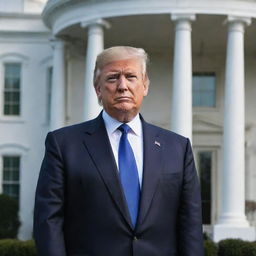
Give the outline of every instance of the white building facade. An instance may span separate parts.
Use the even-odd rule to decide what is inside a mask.
[[[8,2],[0,0],[0,179],[0,192],[9,194],[19,199],[21,226],[19,236],[22,240],[31,238],[34,197],[36,183],[44,151],[44,139],[48,131],[64,126],[84,121],[96,117],[101,109],[97,102],[92,83],[93,68],[97,54],[105,48],[116,45],[127,45],[144,48],[150,55],[149,75],[151,82],[149,95],[145,100],[142,111],[144,118],[148,121],[186,136],[192,140],[194,153],[202,188],[204,229],[217,241],[230,237],[237,237],[248,240],[256,240],[255,232],[256,190],[256,117],[256,3],[249,0],[240,1],[236,0],[219,1],[183,0],[178,1],[168,0],[94,0],[50,0],[46,3],[42,0],[13,0]]]

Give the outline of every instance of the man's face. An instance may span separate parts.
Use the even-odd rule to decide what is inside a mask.
[[[136,58],[129,58],[131,59],[119,60],[111,62],[104,66],[101,71],[100,76],[98,82],[95,87],[96,91],[98,97],[102,102],[103,107],[108,114],[114,118],[122,122],[124,121],[122,115],[128,115],[130,120],[138,113],[143,100],[143,97],[147,95],[148,91],[148,84],[146,79],[142,73],[142,68],[141,61]]]

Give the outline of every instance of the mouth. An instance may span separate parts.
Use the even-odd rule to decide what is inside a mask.
[[[131,97],[125,96],[120,96],[122,97],[118,97],[117,96],[116,101],[130,101],[133,99]]]

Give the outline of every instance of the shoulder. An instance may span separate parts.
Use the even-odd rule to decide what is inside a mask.
[[[191,145],[189,139],[183,136],[171,131],[157,126],[146,122],[142,120],[144,136],[144,139],[146,143],[152,141],[152,143],[156,143],[153,141],[157,141],[161,143],[162,147],[163,148],[164,148],[166,152],[171,152],[179,155],[183,155],[191,149]]]
[[[84,122],[68,126],[52,131],[48,133],[48,136],[52,136],[60,140],[75,139],[76,137],[80,137],[81,135],[85,133],[89,133],[96,129],[96,128],[101,126],[105,124],[104,123],[101,116],[99,115],[97,118]]]
[[[170,140],[174,141],[178,143],[187,143],[189,139],[181,135],[169,130],[163,128],[146,122],[143,120],[142,122],[144,130],[150,130],[159,136],[168,140]]]

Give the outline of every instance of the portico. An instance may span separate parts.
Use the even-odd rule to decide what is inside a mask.
[[[233,15],[227,14],[221,6],[209,7],[203,6],[196,8],[188,8],[189,12],[182,12],[182,7],[171,4],[166,7],[162,1],[157,7],[148,3],[146,9],[142,9],[139,3],[129,4],[124,0],[117,9],[111,9],[112,3],[104,3],[100,1],[97,6],[85,5],[86,1],[69,6],[68,2],[62,3],[55,1],[55,7],[50,1],[43,12],[44,21],[51,27],[56,38],[63,38],[54,42],[53,81],[52,92],[51,129],[81,120],[88,120],[97,116],[101,109],[94,92],[93,83],[93,72],[96,56],[105,47],[116,45],[131,45],[145,48],[153,56],[149,69],[151,79],[151,95],[146,99],[143,111],[144,116],[156,124],[172,130],[189,138],[193,141],[194,147],[217,146],[220,157],[214,186],[220,186],[212,196],[214,206],[212,212],[213,237],[215,241],[230,237],[237,237],[248,240],[255,240],[255,228],[249,226],[245,213],[245,129],[246,125],[245,110],[245,71],[244,38],[254,15],[246,12],[239,5]],[[204,72],[214,71],[219,72],[218,84],[219,98],[214,110],[193,108],[192,100],[193,96],[192,80],[193,76],[193,70]],[[68,64],[65,59],[65,47],[72,53],[63,39],[69,37],[69,45],[74,40],[79,42],[80,51],[85,59],[84,63],[81,67],[81,71],[84,75],[84,80],[75,81],[73,74],[65,71]],[[82,83],[83,99],[83,116],[67,117],[65,99],[70,97],[69,101],[75,101],[75,97],[66,94],[65,86],[73,88],[67,81],[67,76],[71,76],[74,83]],[[212,120],[221,125],[220,131],[212,133],[218,139],[208,143],[200,134],[211,133],[198,126],[197,119]],[[256,31],[252,27],[249,37]],[[162,107],[164,101],[169,107]],[[250,45],[249,51],[254,51]],[[54,18],[53,13],[59,14]],[[165,67],[159,67],[164,63]],[[214,60],[209,64],[210,59]]]

